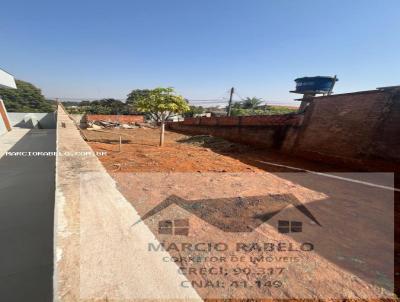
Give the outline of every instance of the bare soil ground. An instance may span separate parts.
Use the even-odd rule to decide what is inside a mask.
[[[158,145],[159,135],[159,130],[155,129],[136,129],[134,130],[115,130],[109,133],[96,131],[84,131],[84,135],[88,138],[90,146],[96,151],[107,151],[108,155],[100,158],[104,166],[110,171],[133,172],[208,172],[258,171],[258,169],[250,165],[243,163],[239,160],[220,153],[234,153],[245,152],[248,148],[217,139],[210,142],[208,147],[201,146],[202,143],[188,136],[172,132],[166,132],[166,138],[164,147],[160,148]],[[123,142],[122,147],[122,152],[118,152],[119,148],[119,135],[121,134]]]
[[[133,172],[260,172],[264,171],[275,172],[292,171],[282,167],[271,166],[266,163],[271,161],[281,164],[319,171],[345,171],[345,169],[319,163],[303,160],[264,150],[258,150],[252,147],[234,143],[218,138],[206,136],[192,136],[166,131],[165,147],[158,147],[159,135],[159,129],[153,129],[143,128],[141,129],[119,129],[94,131],[82,130],[84,136],[95,151],[105,151],[109,154],[100,158],[104,166],[110,171]],[[119,136],[122,140],[122,152],[119,152]]]
[[[345,171],[338,168],[269,152],[207,136],[191,136],[167,131],[165,147],[158,147],[159,129],[141,129],[123,130],[115,129],[102,131],[82,131],[93,150],[108,152],[99,159],[117,183],[119,189],[135,208],[160,242],[172,243],[179,246],[206,242],[213,245],[223,242],[230,248],[226,252],[189,250],[180,248],[168,250],[189,280],[195,283],[195,288],[203,298],[227,299],[233,297],[240,299],[289,298],[325,299],[362,298],[370,301],[381,296],[389,297],[392,264],[381,260],[390,258],[390,234],[386,232],[385,215],[390,212],[390,193],[329,179],[321,179],[317,176],[304,173],[285,173],[293,171],[265,163],[272,162],[318,171]],[[259,198],[276,195],[296,198],[308,208],[321,224],[322,228],[303,216],[291,206],[279,213],[281,207],[278,202],[273,208],[265,208]],[[238,243],[250,244],[254,242],[291,245],[297,247],[296,251],[269,252],[253,250],[249,252],[234,250]],[[190,221],[189,235],[184,236],[173,236],[160,233],[159,222],[172,219]],[[276,230],[279,219],[303,221],[304,232],[283,235]],[[304,242],[313,242],[317,248],[311,253],[304,253],[297,248]],[[143,216],[158,207],[163,209],[150,217]],[[213,263],[212,257],[229,259]],[[198,262],[190,260],[197,257],[209,260]],[[276,287],[273,282],[279,280],[283,287]],[[124,144],[119,152],[119,136]],[[266,262],[267,257],[272,257],[274,262]],[[230,257],[243,260],[235,263]],[[247,228],[255,230],[251,232],[244,232]],[[264,212],[262,216],[255,215],[260,211]],[[278,272],[284,267],[283,276]],[[378,251],[376,247],[388,247]]]

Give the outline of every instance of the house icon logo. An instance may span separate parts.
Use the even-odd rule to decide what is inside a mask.
[[[175,195],[171,195],[144,215],[141,220],[137,221],[134,225],[151,217],[162,211],[172,205],[176,205],[185,210],[195,215],[199,218],[225,232],[239,233],[240,232],[251,232],[259,226],[269,220],[290,205],[292,205],[306,217],[314,223],[321,226],[319,222],[309,210],[293,194],[267,194],[269,195],[211,199],[187,200]],[[158,228],[158,234],[180,235],[187,236],[189,233],[189,219],[168,219],[159,221]],[[304,224],[300,221],[279,220],[276,228],[281,233],[295,233],[302,232]]]

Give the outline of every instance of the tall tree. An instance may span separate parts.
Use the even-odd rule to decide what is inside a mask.
[[[93,114],[109,114],[113,115],[124,114],[128,114],[128,110],[127,105],[123,102],[122,101],[111,98],[107,99],[96,100],[91,102],[87,111]]]
[[[201,114],[205,112],[205,109],[201,106],[189,106],[189,111],[184,114],[184,117],[193,117],[198,114]]]
[[[142,112],[149,113],[156,121],[160,122],[161,126],[160,137],[160,146],[163,146],[164,142],[165,122],[169,115],[175,113],[182,113],[190,110],[189,106],[185,99],[181,96],[176,94],[173,88],[156,88],[142,94],[136,95],[130,102],[137,111]]]
[[[141,99],[144,97],[148,97],[150,94],[152,90],[150,89],[135,89],[130,92],[127,97],[127,102],[128,104],[132,104],[133,103],[139,99]]]
[[[0,95],[4,101],[6,107],[9,112],[51,112],[55,110],[50,101],[46,101],[39,88],[36,87],[31,83],[19,80],[16,80],[17,89],[5,88],[0,88]]]
[[[242,108],[247,109],[254,109],[262,104],[262,100],[258,98],[254,97],[251,98],[247,97],[246,99],[242,101]]]

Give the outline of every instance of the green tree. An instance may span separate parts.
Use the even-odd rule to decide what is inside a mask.
[[[262,100],[258,98],[254,97],[251,98],[247,97],[246,99],[242,101],[241,106],[241,108],[246,109],[254,109],[262,104]]]
[[[134,89],[136,90],[132,90],[127,96],[127,98],[126,103],[130,111],[136,112],[134,111],[136,110],[134,104],[139,100],[150,96],[151,89]]]
[[[127,104],[132,104],[136,101],[145,97],[148,97],[150,94],[152,90],[148,89],[135,89],[130,92],[127,97]]]
[[[242,108],[243,105],[242,102],[233,102],[232,107],[234,109],[238,109]]]
[[[150,114],[156,121],[160,122],[161,126],[160,137],[160,146],[163,146],[164,142],[165,125],[165,121],[171,114],[178,113],[183,113],[189,111],[190,109],[185,99],[181,96],[176,94],[173,88],[156,88],[140,95],[136,94],[130,101],[130,103],[137,111]]]
[[[284,106],[264,106],[266,107],[255,109],[233,108],[232,109],[232,113],[231,111],[232,116],[243,116],[262,115],[272,115],[287,114],[291,114],[296,112],[297,110],[296,108]]]
[[[79,107],[83,107],[90,106],[90,101],[84,100],[85,101],[81,101],[78,105]]]
[[[115,99],[109,98],[110,99],[106,99],[96,100],[91,102],[88,109],[87,108],[87,112],[94,114],[108,114],[115,115],[128,114],[129,112],[127,105],[123,102]]]
[[[201,114],[205,112],[205,109],[201,106],[189,106],[190,109],[184,114],[184,117],[193,117],[197,114]]]
[[[21,80],[16,80],[17,89],[5,88],[0,88],[0,95],[4,101],[6,107],[9,112],[51,112],[55,110],[55,109],[51,102],[46,100],[42,94],[40,89],[36,87],[32,84]]]

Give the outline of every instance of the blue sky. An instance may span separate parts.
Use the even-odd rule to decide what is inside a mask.
[[[400,84],[400,0],[339,0],[335,1],[309,0],[296,1],[290,0],[169,0],[113,1],[69,0],[65,1],[8,1],[2,4],[2,12],[0,20],[0,66],[21,79],[32,82],[41,88],[46,96],[88,98],[109,97],[124,98],[129,91],[136,88],[150,88],[158,86],[173,86],[181,94],[190,99],[212,99],[227,97],[228,88],[234,86],[242,97],[251,96],[260,97],[272,103],[289,103],[297,96],[289,93],[294,87],[294,79],[301,76],[326,75],[338,75],[339,81],[334,92],[347,92]]]

